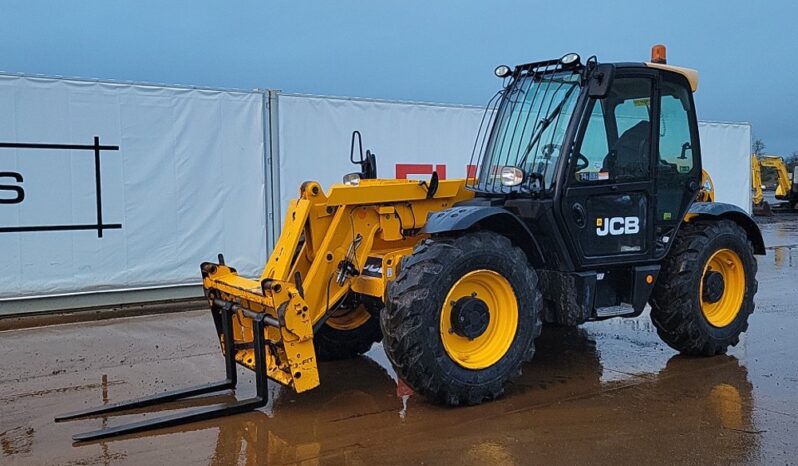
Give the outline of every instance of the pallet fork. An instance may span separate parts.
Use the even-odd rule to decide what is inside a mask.
[[[256,393],[254,397],[220,405],[193,409],[187,412],[153,418],[113,427],[77,434],[72,437],[75,442],[83,442],[184,424],[191,422],[216,418],[254,410],[266,405],[268,400],[264,330],[266,325],[274,325],[268,321],[269,317],[261,313],[254,313],[244,310],[252,320],[253,324],[255,366],[263,370],[255,370],[256,384]],[[59,422],[97,416],[162,404],[198,395],[236,388],[237,382],[237,370],[234,355],[234,343],[232,325],[232,316],[239,310],[235,304],[218,300],[213,303],[221,312],[226,376],[225,380],[166,392],[131,400],[73,412],[57,416],[54,421]]]

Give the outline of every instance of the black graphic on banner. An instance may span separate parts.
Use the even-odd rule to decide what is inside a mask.
[[[118,151],[120,146],[112,145],[100,145],[99,137],[95,136],[94,143],[90,145],[67,144],[31,143],[18,143],[0,142],[0,148],[21,149],[74,150],[94,151],[94,168],[96,211],[96,224],[46,225],[24,226],[0,226],[0,233],[38,232],[45,231],[63,231],[96,230],[99,239],[103,237],[103,230],[114,229],[121,229],[122,225],[117,223],[113,224],[103,223],[102,208],[101,163],[101,151]],[[9,171],[0,171],[0,205],[15,204],[21,204],[25,198],[25,192],[22,184],[24,179],[21,173]]]

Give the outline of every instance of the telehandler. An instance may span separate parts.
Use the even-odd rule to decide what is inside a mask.
[[[76,442],[163,427],[255,409],[267,403],[267,378],[301,393],[319,385],[318,361],[360,355],[380,340],[399,377],[430,401],[450,405],[472,405],[501,396],[507,382],[520,375],[523,363],[533,358],[542,323],[570,326],[601,319],[639,316],[649,302],[651,317],[661,339],[683,354],[709,356],[725,353],[747,328],[757,287],[755,254],[765,254],[763,239],[755,222],[740,207],[713,202],[711,179],[702,171],[700,143],[693,96],[698,84],[697,71],[666,64],[664,47],[657,45],[648,63],[603,63],[571,53],[559,59],[495,68],[504,85],[487,107],[470,162],[477,167],[475,176],[457,180],[398,180],[377,178],[374,153],[363,155],[358,133],[353,134],[351,159],[362,168],[325,192],[317,182],[306,181],[289,204],[280,236],[260,278],[244,278],[222,259],[200,265],[204,287],[226,364],[227,380],[60,416],[62,420],[121,411],[235,387],[237,364],[256,372],[256,394],[254,398],[77,435]]]

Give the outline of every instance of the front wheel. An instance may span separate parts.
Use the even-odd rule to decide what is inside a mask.
[[[684,354],[708,356],[725,353],[729,347],[738,344],[740,335],[748,328],[748,318],[754,309],[753,299],[757,289],[756,271],[757,266],[752,247],[744,230],[737,224],[729,220],[701,221],[685,224],[677,235],[676,242],[665,261],[651,298],[651,317],[660,337],[670,346]]]
[[[381,315],[385,351],[400,377],[412,388],[432,401],[451,405],[474,404],[499,397],[503,392],[505,382],[521,373],[521,364],[534,355],[534,339],[540,334],[542,301],[537,275],[521,249],[512,245],[508,238],[494,233],[468,233],[458,237],[428,239],[417,246],[412,255],[403,259],[397,279],[389,285],[386,296],[386,306]]]

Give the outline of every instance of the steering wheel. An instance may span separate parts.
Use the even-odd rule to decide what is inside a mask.
[[[678,165],[675,163],[671,163],[664,159],[660,158],[659,157],[659,161],[662,166],[668,167],[678,171]]]
[[[580,153],[577,153],[577,162],[575,166],[575,171],[578,172],[588,168],[588,167],[590,163],[586,156]]]

